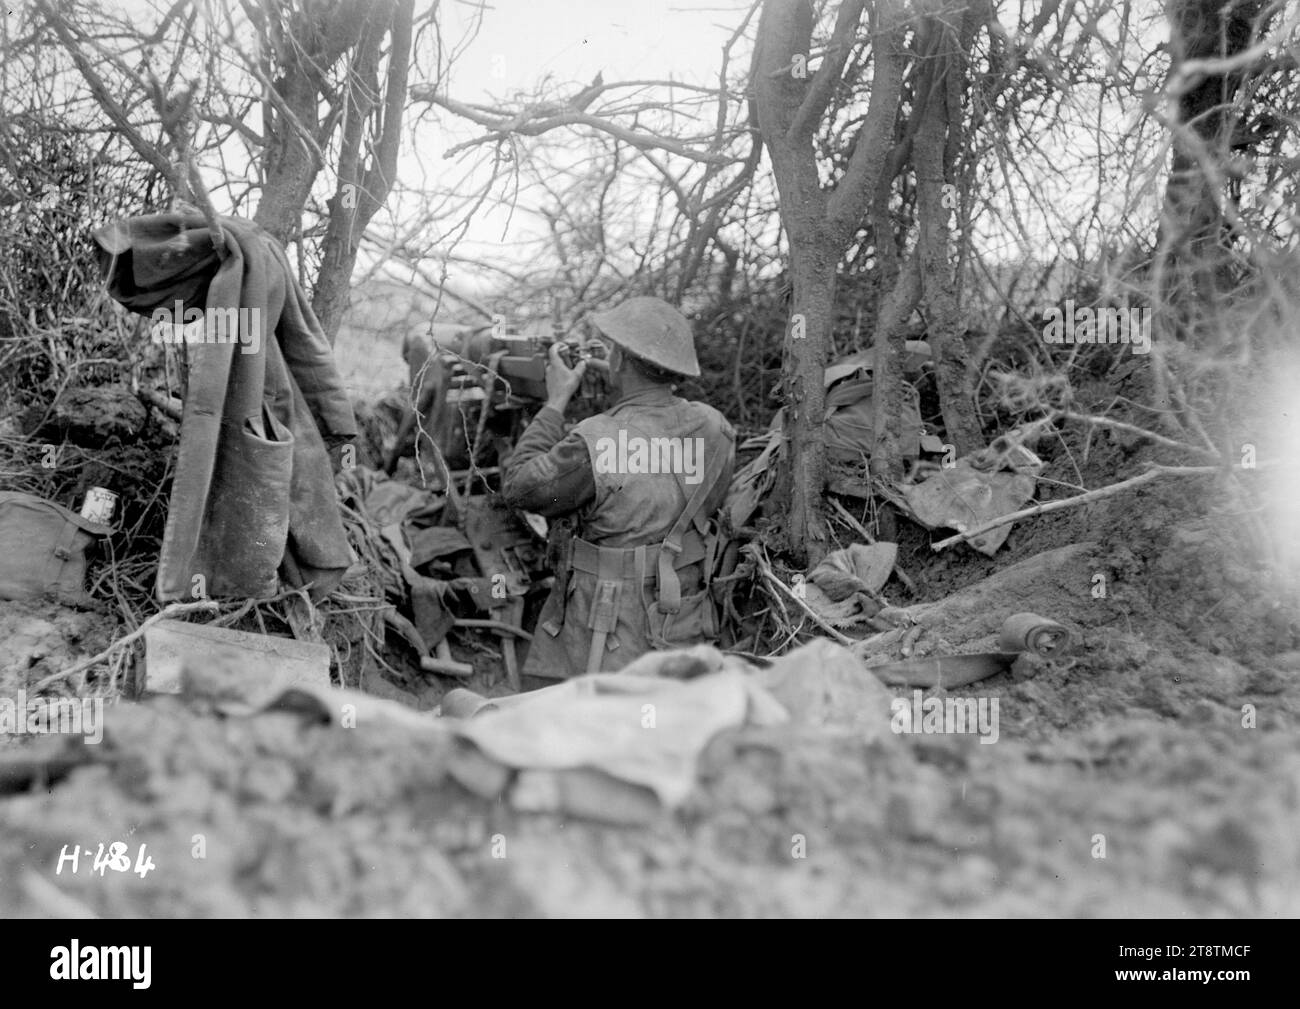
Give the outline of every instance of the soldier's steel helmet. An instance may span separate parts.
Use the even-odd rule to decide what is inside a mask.
[[[663,369],[687,377],[700,377],[700,369],[695,350],[692,330],[689,321],[677,310],[658,297],[633,297],[608,312],[593,313],[588,320],[614,343],[629,353]]]

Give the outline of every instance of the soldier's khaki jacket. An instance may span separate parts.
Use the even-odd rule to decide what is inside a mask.
[[[599,671],[616,671],[652,648],[700,643],[717,637],[703,576],[711,555],[710,523],[725,498],[735,464],[735,430],[714,407],[678,398],[664,386],[625,397],[605,413],[584,420],[565,433],[563,417],[551,408],[541,409],[504,468],[504,493],[512,505],[552,518],[571,516],[576,520],[574,547],[544,606],[524,668],[525,675],[566,676],[584,672],[598,628],[607,628],[599,661]],[[667,560],[680,586],[681,606],[676,614],[659,611],[660,546],[699,489],[703,502],[682,541],[682,551]]]

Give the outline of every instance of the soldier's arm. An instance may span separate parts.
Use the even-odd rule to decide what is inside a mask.
[[[508,503],[515,507],[551,518],[577,510],[594,500],[596,488],[587,445],[579,434],[565,435],[563,413],[550,406],[544,406],[536,415],[522,436],[504,468],[503,493]]]

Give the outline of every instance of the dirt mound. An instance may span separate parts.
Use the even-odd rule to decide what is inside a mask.
[[[49,791],[8,798],[0,831],[0,905],[17,915],[95,914],[111,916],[896,915],[1280,915],[1300,913],[1300,867],[1290,840],[1299,830],[1300,684],[1279,670],[1253,671],[1184,641],[1179,656],[1152,642],[1178,633],[1136,611],[1134,631],[1080,618],[1085,646],[1078,663],[1016,682],[1007,674],[966,689],[999,704],[1000,727],[993,746],[968,735],[907,735],[795,724],[723,734],[706,751],[699,784],[683,810],[646,829],[618,829],[546,815],[523,815],[473,797],[447,778],[447,744],[431,734],[324,727],[283,712],[227,721],[166,698],[109,708],[104,743],[84,748],[85,764]],[[92,869],[94,850],[120,840],[133,860],[143,843],[157,868],[145,876]],[[996,616],[975,589],[962,601],[973,629]],[[1068,585],[1095,560],[1087,547],[1072,562],[1050,566]],[[79,871],[54,873],[65,845],[82,849]]]
[[[56,603],[0,601],[0,640],[6,644],[0,658],[0,697],[11,696],[20,688],[27,688],[49,674],[65,669],[82,659],[98,653],[109,644],[117,629],[116,620],[96,612],[72,609]]]

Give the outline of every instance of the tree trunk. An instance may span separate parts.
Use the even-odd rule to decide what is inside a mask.
[[[879,306],[874,334],[873,377],[873,444],[871,449],[870,470],[872,476],[897,481],[904,476],[904,461],[901,449],[907,392],[903,384],[902,363],[906,340],[903,326],[917,306],[920,295],[920,275],[917,257],[913,255],[897,275],[892,288]]]
[[[826,479],[824,428],[824,372],[833,329],[836,276],[839,261],[858,227],[883,170],[899,102],[903,61],[904,5],[886,2],[873,12],[874,83],[867,115],[855,134],[847,166],[834,186],[822,185],[815,139],[855,44],[866,0],[843,0],[838,9],[830,42],[814,74],[803,73],[811,53],[815,10],[806,0],[766,0],[760,19],[752,79],[759,125],[779,191],[782,220],[789,240],[793,298],[793,311],[783,367],[783,389],[788,417],[790,465],[781,482],[789,503],[787,543],[796,561],[818,563],[830,544],[822,497]]]
[[[263,154],[264,185],[254,220],[282,243],[288,245],[300,231],[302,212],[318,174],[324,166],[318,155],[327,145],[337,119],[332,113],[322,125],[320,118],[324,73],[358,42],[366,22],[377,7],[390,9],[394,0],[324,0],[287,15],[271,6],[263,12],[251,4],[245,7],[263,39],[258,69],[270,84],[263,97],[263,134],[268,145]],[[273,63],[272,55],[284,59],[284,64]],[[287,24],[277,19],[287,16]]]
[[[1199,345],[1202,332],[1213,342],[1222,328],[1217,317],[1222,301],[1233,285],[1228,254],[1220,245],[1225,228],[1218,200],[1228,198],[1216,189],[1203,158],[1222,163],[1230,156],[1230,124],[1224,111],[1232,106],[1248,72],[1241,70],[1226,74],[1202,75],[1178,97],[1179,126],[1173,134],[1173,154],[1158,233],[1153,282],[1161,309],[1155,312],[1151,354],[1151,404],[1158,412],[1158,424],[1174,438],[1186,437],[1175,379],[1166,360],[1166,344],[1182,340]],[[1188,60],[1232,56],[1251,46],[1251,32],[1265,4],[1260,0],[1170,0],[1172,75]],[[1260,20],[1259,31],[1267,30],[1267,19]]]
[[[1215,191],[1215,184],[1202,161],[1206,157],[1221,164],[1229,157],[1232,120],[1227,114],[1247,74],[1244,69],[1227,74],[1206,75],[1178,96],[1179,118],[1183,133],[1174,134],[1173,155],[1160,231],[1162,246],[1170,250],[1171,275],[1164,296],[1176,308],[1178,329],[1183,337],[1194,333],[1199,320],[1194,313],[1213,308],[1233,286],[1228,253],[1220,246],[1225,220],[1218,201],[1226,196]],[[1252,44],[1251,31],[1264,8],[1264,0],[1176,0],[1171,5],[1171,40],[1175,55],[1172,73],[1187,60],[1232,57]]]
[[[921,118],[914,137],[913,162],[916,176],[919,226],[918,250],[923,298],[926,307],[927,337],[933,351],[939,398],[947,437],[961,456],[984,448],[984,440],[975,411],[971,377],[956,293],[956,285],[951,258],[951,218],[955,208],[955,187],[947,184],[944,173],[947,123],[946,78],[952,60],[948,30],[937,22],[930,22],[936,43],[927,70],[930,98],[917,113]]]
[[[408,79],[414,0],[400,0],[391,15],[392,41],[382,115],[376,115],[381,97],[378,85],[378,69],[383,41],[391,25],[379,19],[380,9],[365,31],[354,55],[354,83],[348,106],[336,192],[330,203],[330,218],[322,251],[322,262],[313,294],[312,306],[326,336],[332,346],[348,306],[351,279],[360,242],[370,221],[389,195],[395,174]],[[377,121],[378,141],[370,151],[363,142],[369,123]],[[363,170],[365,152],[371,155],[373,167]]]
[[[833,329],[835,288],[838,258],[825,241],[798,241],[791,239],[791,268],[793,284],[792,324],[786,338],[782,382],[790,442],[788,547],[792,556],[810,566],[819,562],[829,549],[829,532],[823,509],[823,493],[827,478],[824,421],[824,373]]]
[[[316,177],[322,165],[296,132],[282,117],[273,114],[268,98],[263,133],[269,139],[263,160],[265,179],[254,220],[284,245],[289,245],[300,229],[302,212]],[[291,70],[275,85],[288,108],[294,111],[298,120],[310,129],[317,125],[316,114],[318,95],[302,70]]]

